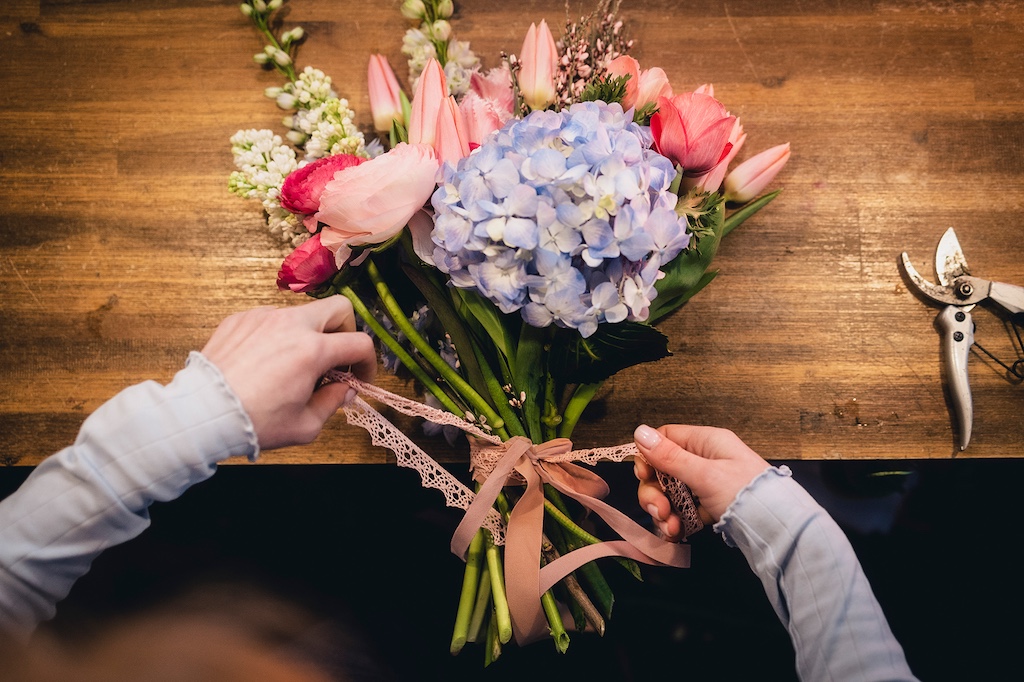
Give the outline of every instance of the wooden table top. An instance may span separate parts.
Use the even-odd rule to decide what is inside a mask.
[[[933,277],[932,257],[943,230],[954,225],[974,275],[1024,285],[1024,7],[1012,2],[977,3],[851,0],[687,2],[626,0],[621,11],[642,66],[663,66],[677,91],[713,82],[716,95],[744,124],[749,139],[740,157],[789,141],[794,155],[775,184],[786,188],[778,200],[727,238],[717,258],[718,279],[659,327],[670,337],[673,357],[622,372],[612,379],[577,431],[579,446],[626,443],[637,423],[684,422],[728,426],[769,459],[949,458],[955,452],[949,393],[944,389],[935,308],[914,295],[901,276],[897,257],[905,249],[923,275]],[[274,287],[283,251],[261,223],[258,205],[229,195],[225,181],[233,168],[228,138],[240,128],[270,128],[282,135],[281,113],[262,91],[282,80],[250,61],[263,43],[233,2],[189,0],[6,0],[0,30],[0,462],[30,465],[73,441],[83,418],[123,387],[149,378],[166,382],[227,314],[257,305],[294,305],[306,299]],[[369,53],[383,52],[407,84],[400,39],[407,26],[395,3],[292,0],[285,25],[303,25],[308,35],[297,62],[323,69],[356,111],[359,127],[371,128],[365,76]],[[969,361],[975,413],[972,445],[957,457],[1024,456],[1024,387],[975,352]],[[557,33],[565,20],[564,0],[509,2],[460,0],[452,23],[457,39],[469,40],[486,67],[496,66],[499,50],[517,52],[530,22],[546,18]],[[263,453],[270,463],[386,462],[394,460],[338,414],[314,445]],[[977,339],[1002,358],[1018,359],[1002,320],[987,308],[976,311]],[[426,439],[442,461],[465,460],[465,453]],[[384,376],[383,385],[411,395],[411,387]]]

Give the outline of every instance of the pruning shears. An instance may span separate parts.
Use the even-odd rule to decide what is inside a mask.
[[[925,280],[914,268],[906,252],[901,253],[902,262],[909,278],[922,294],[933,301],[944,306],[937,318],[938,326],[943,337],[942,349],[954,409],[959,428],[959,450],[965,450],[971,438],[973,415],[972,397],[968,380],[968,360],[971,347],[975,344],[974,327],[971,312],[978,303],[989,299],[1014,316],[1024,314],[1024,287],[982,279],[971,275],[954,230],[951,226],[943,235],[937,247],[935,258],[936,275],[939,281],[937,285]],[[1017,362],[1010,371],[1017,375]]]

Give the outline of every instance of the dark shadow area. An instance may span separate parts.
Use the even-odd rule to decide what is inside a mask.
[[[605,637],[575,633],[567,655],[559,655],[547,641],[520,648],[509,644],[499,660],[483,672],[481,646],[471,644],[456,658],[447,653],[463,567],[447,548],[458,517],[437,492],[420,489],[416,473],[392,466],[343,466],[228,466],[175,501],[152,508],[152,526],[137,539],[104,553],[61,605],[50,628],[62,635],[88,631],[117,616],[141,612],[199,588],[216,586],[258,590],[306,608],[321,626],[295,634],[295,640],[327,664],[353,658],[378,660],[399,680],[503,680],[531,676],[629,680],[672,678],[703,680],[795,680],[790,642],[741,554],[707,529],[693,538],[693,567],[685,570],[643,568],[643,584],[608,559],[601,566],[616,592],[615,610]],[[1024,604],[1017,567],[1020,514],[1016,502],[1024,461],[956,461],[792,463],[795,475],[844,526],[916,674],[924,680],[1008,679],[1022,631],[1019,615]],[[614,505],[635,511],[635,482],[629,465],[605,465],[599,471],[612,485]],[[0,469],[0,497],[12,492],[29,473],[27,469]]]

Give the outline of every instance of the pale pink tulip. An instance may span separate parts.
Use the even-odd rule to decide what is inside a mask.
[[[393,121],[404,125],[404,116],[400,96],[401,90],[396,77],[386,58],[378,53],[370,56],[368,71],[368,82],[370,106],[375,129],[379,132],[387,132],[391,130]]]
[[[542,20],[539,26],[532,23],[525,38],[520,56],[520,69],[518,77],[519,89],[524,100],[531,110],[543,110],[555,101],[556,96],[554,78],[558,58],[556,45],[546,21]]]
[[[687,187],[699,187],[702,191],[710,192],[717,191],[721,186],[727,172],[729,164],[733,161],[745,142],[747,136],[739,119],[737,118],[729,137],[729,142],[732,146],[724,158],[710,171],[706,174],[692,179],[687,179]]]
[[[765,150],[739,164],[725,179],[724,186],[726,200],[730,202],[745,203],[757,197],[764,188],[771,182],[787,162],[790,156],[790,146],[788,142]]]
[[[303,293],[317,289],[335,274],[338,270],[334,254],[321,244],[321,238],[319,234],[311,237],[287,256],[281,266],[276,283],[280,289]]]
[[[454,96],[448,96],[441,104],[437,119],[437,129],[433,146],[441,163],[449,162],[452,166],[457,165],[458,160],[468,155],[470,151],[470,139],[468,135],[466,122]]]
[[[445,74],[437,59],[430,59],[427,63],[418,82],[412,103],[408,131],[408,141],[412,144],[422,143],[433,146],[437,128],[437,118],[442,102],[449,96]]]
[[[436,187],[434,180],[439,164],[434,148],[424,144],[399,143],[392,150],[363,164],[340,171],[326,186],[321,196],[320,209],[316,216],[317,220],[326,225],[321,232],[321,242],[334,253],[339,266],[347,261],[353,246],[382,243],[400,232],[408,222],[411,216],[423,207]]]
[[[652,118],[650,124],[657,151],[682,168],[685,176],[694,177],[705,174],[717,165],[728,153],[731,148],[729,137],[735,123],[735,117],[728,114],[723,105],[712,97],[698,93],[687,92],[670,98],[660,97],[658,111]]]

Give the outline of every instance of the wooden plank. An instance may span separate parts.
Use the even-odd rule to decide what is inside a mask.
[[[1024,10],[1015,3],[832,2],[711,2],[692,6],[655,0],[624,4],[623,13],[643,66],[664,66],[677,91],[713,82],[716,94],[744,122],[749,138],[741,158],[780,142],[791,142],[794,156],[779,179],[783,196],[726,240],[718,257],[719,279],[664,324],[674,356],[615,376],[577,431],[580,446],[625,443],[637,423],[692,422],[731,427],[767,457],[816,459],[948,458],[954,442],[931,306],[909,292],[896,263],[903,249],[926,276],[942,230],[955,225],[975,275],[1024,285]],[[281,113],[261,92],[281,80],[250,62],[262,43],[234,6],[182,0],[89,3],[16,0],[0,22],[0,124],[5,132],[0,159],[0,463],[31,465],[72,441],[83,418],[122,387],[148,378],[166,382],[226,314],[257,305],[293,305],[304,299],[278,292],[273,284],[284,249],[261,227],[258,207],[227,194],[226,179],[232,168],[228,139],[239,128],[280,128]],[[286,19],[309,33],[298,60],[325,70],[369,129],[365,66],[370,52],[383,52],[397,68],[405,22],[396,9],[368,3],[293,0]],[[1024,388],[979,355],[970,364],[975,406],[974,438],[962,457],[1018,457],[1024,455]],[[557,29],[565,20],[564,2],[552,0],[508,4],[460,1],[452,28],[492,67],[500,50],[517,51],[530,21],[546,18]],[[391,458],[338,416],[312,446],[264,453],[265,463],[384,462]],[[1001,356],[1017,357],[999,317],[979,308],[977,338]],[[423,441],[445,462],[463,463],[466,454],[436,439]],[[411,396],[412,388],[386,375],[381,383]]]

